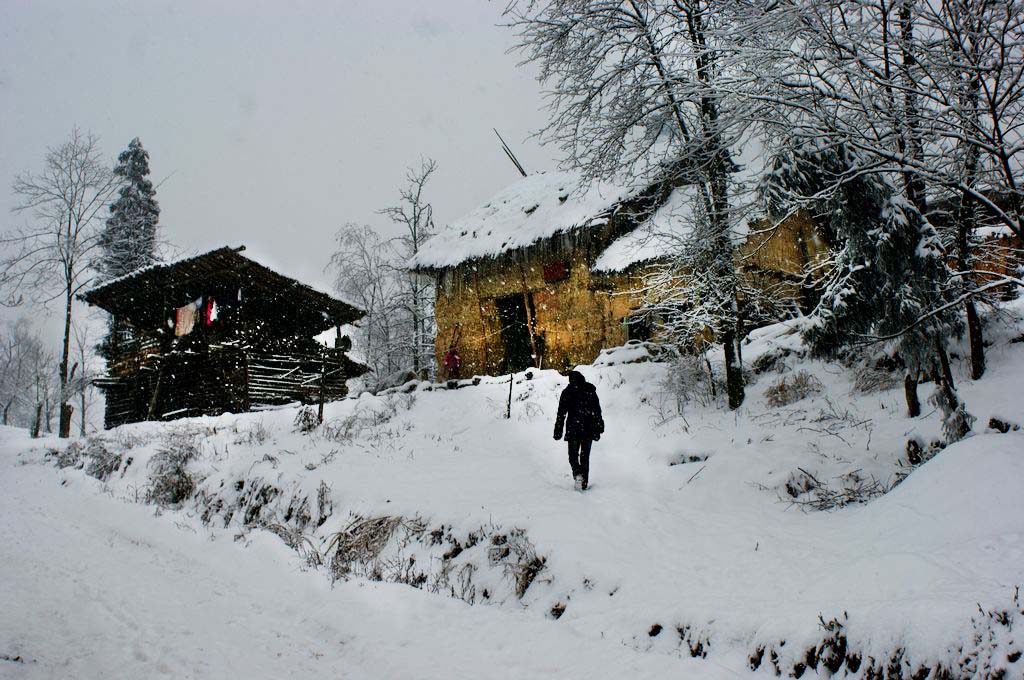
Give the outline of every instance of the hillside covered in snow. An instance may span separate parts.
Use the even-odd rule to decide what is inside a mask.
[[[936,411],[905,417],[901,381],[875,356],[828,364],[807,358],[793,329],[781,324],[755,332],[742,348],[751,383],[743,409],[729,413],[707,368],[717,357],[669,362],[641,343],[607,352],[581,371],[597,388],[608,427],[591,456],[591,490],[574,492],[563,443],[552,440],[554,413],[565,378],[556,372],[532,370],[503,378],[477,378],[450,384],[417,383],[328,405],[323,425],[297,406],[249,414],[125,426],[82,441],[30,440],[19,430],[2,431],[5,608],[0,618],[0,676],[155,677],[164,672],[182,677],[280,677],[288,672],[347,671],[351,677],[454,677],[477,671],[481,677],[737,677],[1024,677],[1024,609],[1017,590],[1024,581],[1024,431],[1024,409],[1017,398],[1024,375],[1024,306],[1015,302],[990,320],[989,372],[975,383],[958,371],[960,393],[978,422],[968,439],[943,447]]]

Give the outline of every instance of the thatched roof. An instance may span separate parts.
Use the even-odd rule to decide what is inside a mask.
[[[240,254],[241,248],[226,247],[172,262],[152,265],[112,280],[79,295],[80,299],[130,321],[134,325],[141,328],[155,327],[165,323],[171,311],[213,290],[240,290],[246,307],[255,315],[276,326],[282,333],[319,333],[332,327],[348,324],[363,316],[364,312],[355,306],[284,275]]]
[[[497,257],[507,252],[527,247],[558,234],[605,224],[613,210],[624,201],[636,196],[646,189],[645,185],[634,186],[609,182],[584,182],[579,174],[574,172],[551,172],[530,175],[512,184],[483,205],[441,229],[424,245],[410,263],[412,269],[422,271],[438,270],[457,266],[467,261]]]

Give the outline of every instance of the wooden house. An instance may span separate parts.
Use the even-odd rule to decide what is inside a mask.
[[[242,255],[239,249],[226,247],[175,262],[150,266],[84,292],[79,298],[112,314],[112,331],[101,349],[108,363],[107,376],[96,382],[106,396],[105,427],[134,422],[247,411],[258,407],[299,401],[307,403],[344,398],[347,379],[363,374],[367,369],[345,355],[351,344],[339,329],[364,315],[357,307],[278,273]],[[330,348],[313,338],[331,329],[336,329],[335,347]]]
[[[452,350],[458,354],[460,375],[504,373],[535,366],[562,370],[595,360],[601,349],[620,345],[631,339],[649,339],[652,325],[634,313],[642,302],[637,293],[649,268],[677,246],[670,234],[683,232],[692,216],[693,188],[653,184],[640,187],[595,183],[583,186],[575,173],[558,172],[529,175],[435,235],[413,259],[412,268],[436,279],[436,351],[440,369],[445,374],[445,356]],[[799,305],[802,288],[798,283],[805,265],[827,249],[806,216],[796,216],[773,230],[748,229],[737,244],[741,267],[754,285],[778,287],[778,295],[791,297]]]

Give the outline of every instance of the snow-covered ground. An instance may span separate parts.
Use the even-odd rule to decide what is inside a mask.
[[[151,508],[114,499],[86,481],[37,464],[13,466],[8,456],[0,482],[0,601],[0,678],[285,678],[289,677],[364,678],[519,678],[555,676],[568,678],[659,677],[699,669],[700,677],[731,678],[737,675],[724,666],[637,652],[625,646],[518,612],[469,605],[392,583],[330,582],[301,571],[297,557],[270,533],[252,533],[242,546],[233,542],[231,531],[199,528],[173,512],[155,518]]]
[[[325,425],[304,434],[293,425],[297,409],[125,427],[55,457],[8,430],[3,442],[4,574],[4,601],[16,603],[0,615],[0,655],[22,656],[45,674],[68,663],[80,674],[155,675],[161,664],[207,678],[250,664],[255,676],[278,677],[289,669],[334,669],[347,677],[530,676],[629,677],[734,677],[752,672],[830,675],[830,664],[853,676],[893,665],[905,674],[938,665],[984,678],[984,663],[1024,678],[1015,588],[1024,582],[1024,432],[986,433],[990,417],[1024,424],[1024,406],[1015,398],[1024,379],[1021,303],[1008,306],[989,328],[988,374],[974,383],[961,374],[958,386],[977,422],[974,435],[917,466],[908,461],[907,440],[928,444],[940,436],[938,415],[905,418],[901,384],[865,391],[863,370],[801,358],[797,337],[782,325],[759,331],[744,349],[744,361],[758,369],[742,410],[732,414],[699,393],[683,404],[665,386],[670,367],[646,360],[643,347],[613,351],[582,370],[597,386],[609,429],[592,453],[591,491],[573,493],[563,443],[551,440],[554,407],[565,379],[550,370],[518,375],[513,386],[512,418],[506,421],[507,377],[448,391],[421,385],[414,390],[329,404]],[[184,451],[192,456],[184,470],[198,485],[185,501],[155,519],[146,499],[156,467]],[[806,370],[809,396],[785,405],[770,405],[767,394]],[[807,505],[853,489],[873,498],[827,512],[809,511]],[[32,664],[0,663],[0,672],[33,673]]]

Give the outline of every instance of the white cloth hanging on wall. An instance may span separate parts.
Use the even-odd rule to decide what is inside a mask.
[[[190,303],[181,307],[177,308],[175,316],[175,337],[181,337],[189,334],[194,330],[197,308],[196,303]]]

